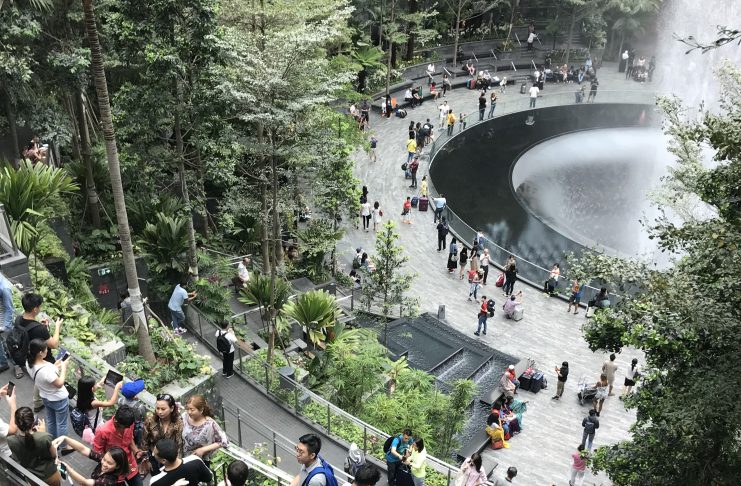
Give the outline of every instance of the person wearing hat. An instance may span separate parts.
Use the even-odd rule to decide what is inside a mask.
[[[507,373],[509,374],[511,383],[513,384],[515,388],[514,393],[517,393],[517,388],[519,387],[520,383],[516,376],[515,367],[512,363],[508,366]]]
[[[145,381],[141,378],[124,384],[121,389],[121,396],[118,401],[118,406],[126,405],[134,411],[135,422],[134,423],[134,439],[136,444],[141,446],[141,442],[143,430],[143,422],[146,416],[147,410],[146,406],[138,399],[138,394],[145,390]]]

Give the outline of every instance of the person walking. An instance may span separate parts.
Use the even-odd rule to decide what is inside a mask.
[[[231,378],[234,374],[233,366],[235,351],[234,344],[237,344],[237,338],[233,330],[229,325],[228,321],[225,320],[220,323],[220,328],[215,333],[217,349],[221,354],[223,363],[222,374],[226,379]]]
[[[438,248],[437,251],[439,252],[442,250],[446,249],[446,239],[449,229],[445,216],[443,216],[437,225]]]
[[[442,193],[436,198],[432,198],[432,202],[434,206],[434,211],[433,215],[434,219],[433,223],[437,223],[443,216],[442,215],[446,205],[446,199]]]
[[[376,136],[371,136],[370,139],[369,155],[369,159],[372,163],[377,161],[377,152],[378,140]]]
[[[460,268],[459,273],[459,278],[461,281],[464,277],[467,261],[468,263],[468,250],[463,244],[459,254],[459,264]]]
[[[596,414],[599,418],[604,402],[608,395],[608,385],[607,376],[603,373],[601,373],[599,381],[595,385],[597,390],[595,395],[593,399],[593,407],[596,412]]]
[[[592,102],[593,102],[596,97],[599,84],[599,80],[595,77],[591,80],[590,85],[590,91],[587,99],[587,103]]]
[[[585,284],[579,282],[579,279],[574,279],[572,286],[572,292],[569,301],[567,312],[571,311],[572,305],[574,308],[574,315],[578,314],[579,305],[582,297]]]
[[[484,295],[482,295],[478,315],[478,325],[477,330],[473,333],[478,337],[482,331],[485,336],[486,335],[487,325],[488,310],[488,306],[487,297]]]
[[[410,164],[409,168],[411,175],[411,183],[410,188],[417,188],[417,174],[419,167],[419,161],[417,156],[415,156]]]
[[[497,101],[497,97],[496,90],[492,89],[492,90],[490,94],[490,107],[488,115],[488,118],[492,118],[495,110]]]
[[[479,262],[481,271],[483,272],[482,284],[485,285],[487,284],[487,280],[489,269],[490,258],[488,249],[484,249],[483,253]]]
[[[599,421],[597,417],[597,412],[593,409],[589,409],[589,415],[583,419],[582,423],[583,431],[583,436],[581,444],[583,448],[586,444],[586,447],[589,451],[591,451],[596,431],[599,427]]]
[[[457,266],[457,256],[458,250],[457,245],[457,241],[455,237],[452,237],[449,248],[449,254],[447,266],[449,273],[453,274]]]
[[[585,448],[583,444],[581,444],[577,447],[577,451],[572,454],[573,463],[572,463],[569,486],[576,486],[578,480],[579,484],[581,484],[585,475],[586,467],[589,456],[589,452],[584,450]]]
[[[609,360],[604,361],[602,368],[602,373],[607,377],[609,388],[608,392],[608,396],[614,396],[613,389],[615,374],[618,368],[617,364],[615,362],[617,356],[613,353],[609,356]]]
[[[626,395],[630,393],[637,380],[640,376],[640,370],[638,364],[638,360],[636,358],[632,359],[632,360],[630,369],[626,370],[624,382],[624,387],[620,398],[623,399]]]
[[[530,88],[529,90],[530,102],[529,107],[531,108],[535,108],[538,95],[539,91],[540,91],[537,85],[537,82],[533,82],[533,84]]]
[[[360,213],[363,225],[363,229],[367,232],[369,231],[371,219],[371,206],[367,199],[361,204]]]
[[[408,195],[403,203],[402,214],[402,223],[407,224],[412,224],[411,219],[411,199]]]
[[[505,267],[505,277],[506,279],[503,288],[505,295],[509,295],[513,293],[514,285],[517,277],[517,273],[516,264],[512,255]]]
[[[408,164],[412,161],[416,154],[417,147],[417,143],[415,139],[416,138],[409,138],[406,144],[407,154],[408,152],[407,164]]]
[[[477,298],[477,293],[481,283],[482,274],[478,271],[472,270],[474,272],[470,288],[468,300],[471,301],[471,296],[475,301]]]
[[[479,117],[479,121],[483,121],[485,115],[486,109],[486,102],[485,91],[482,91],[478,99]]]
[[[383,213],[380,207],[380,203],[375,200],[372,212],[373,229],[374,233],[377,231],[378,226],[382,224],[382,219]]]
[[[555,367],[555,371],[557,375],[557,387],[556,394],[551,399],[559,400],[562,395],[564,391],[565,384],[567,380],[569,372],[569,366],[567,361],[563,361],[561,367]]]

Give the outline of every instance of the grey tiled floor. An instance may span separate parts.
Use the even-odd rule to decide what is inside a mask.
[[[517,466],[519,473],[515,482],[525,485],[568,484],[571,454],[582,439],[581,419],[588,413],[588,406],[580,406],[576,397],[578,381],[581,375],[596,383],[606,354],[590,352],[579,328],[585,320],[582,311],[579,315],[567,314],[565,301],[545,296],[542,292],[518,282],[525,297],[525,319],[517,323],[504,319],[500,311],[490,320],[488,336],[482,336],[488,345],[515,356],[532,357],[546,373],[551,386],[537,395],[522,391],[521,398],[530,401],[523,432],[511,441],[511,449],[485,452],[494,455],[500,464],[495,474],[502,474],[508,466]],[[421,312],[436,312],[439,304],[446,305],[447,324],[468,335],[475,330],[477,305],[467,301],[468,285],[448,274],[445,268],[447,253],[436,251],[436,233],[431,212],[413,212],[412,225],[401,224],[400,215],[403,199],[408,195],[418,194],[418,190],[408,188],[410,181],[404,179],[400,166],[406,159],[405,144],[409,122],[430,119],[437,124],[437,105],[429,100],[403,118],[381,119],[372,113],[370,130],[379,137],[378,161],[372,164],[364,152],[356,153],[356,176],[368,187],[370,202],[379,201],[386,217],[396,221],[401,244],[409,258],[408,271],[418,274],[410,293],[420,299]],[[618,399],[619,385],[614,397],[608,397],[601,415],[601,426],[596,435],[595,446],[611,444],[628,437],[628,429],[635,419],[634,412],[626,410]],[[624,80],[615,65],[606,63],[599,72],[600,90],[651,90],[651,86]],[[373,253],[374,233],[350,228],[338,248],[345,262],[349,262],[357,246]],[[478,92],[459,89],[448,93],[447,101],[456,112],[476,113]],[[571,372],[563,398],[559,401],[551,400],[556,383],[553,366],[565,360],[570,363]],[[619,366],[617,382],[622,383],[622,372],[633,357],[641,357],[638,351],[626,350],[616,359]],[[498,272],[494,269],[494,278],[483,290],[492,295],[500,306],[504,296],[493,284]],[[547,84],[544,94],[576,90],[576,84],[560,85]],[[588,475],[585,484],[611,484],[605,475]],[[526,96],[511,88],[499,100],[506,101]],[[427,171],[428,159],[424,157],[418,175],[420,179]]]

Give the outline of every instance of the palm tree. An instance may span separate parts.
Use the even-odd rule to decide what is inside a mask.
[[[262,309],[261,318],[263,321],[263,328],[267,327],[269,336],[267,362],[271,364],[275,345],[275,340],[277,325],[277,320],[284,306],[288,301],[290,297],[292,288],[288,282],[283,278],[279,278],[271,274],[266,276],[259,273],[255,272],[250,278],[246,286],[242,289],[238,300],[243,303],[250,305],[257,305]]]
[[[91,60],[105,145],[116,215],[123,260],[134,321],[134,326],[137,332],[138,350],[140,355],[148,362],[153,364],[156,360],[154,355],[150,338],[139,285],[124,195],[116,139],[112,119],[112,113],[103,61],[102,51],[98,35],[95,13],[93,9],[92,0],[82,0],[86,34],[91,52]]]
[[[323,290],[315,290],[306,292],[293,301],[287,303],[283,308],[283,314],[294,319],[302,326],[306,328],[310,340],[315,344],[325,340],[325,333],[329,327],[333,326],[337,319],[340,312],[334,296]]]
[[[352,51],[351,57],[360,65],[361,69],[358,73],[357,84],[357,91],[361,93],[365,91],[367,76],[371,70],[383,67],[383,65],[380,61],[383,56],[383,51],[377,47],[373,46],[362,46],[358,49]]]

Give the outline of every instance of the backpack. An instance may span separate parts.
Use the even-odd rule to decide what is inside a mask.
[[[357,270],[358,269],[361,267],[360,261],[356,258],[354,258],[352,264],[352,268]]]
[[[332,468],[321,456],[317,456],[320,462],[320,466],[316,467],[309,472],[306,478],[302,484],[302,486],[307,486],[313,477],[317,474],[324,474],[326,479],[326,486],[339,486],[337,480],[335,476]]]
[[[587,420],[584,426],[584,432],[588,434],[594,434],[596,430],[595,423],[588,419]]]
[[[487,302],[487,310],[489,314],[489,317],[493,317],[495,309],[495,302],[493,299],[489,299]]]
[[[392,445],[394,439],[398,438],[400,443],[401,443],[402,439],[401,435],[397,436],[389,436],[384,443],[383,448],[383,452],[385,453],[389,453],[391,449]]]
[[[218,351],[223,354],[230,352],[231,346],[229,341],[226,337],[227,332],[223,331],[225,332],[220,332],[216,340],[216,346]]]
[[[76,434],[82,438],[86,431],[86,429],[90,429],[94,438],[94,429],[90,422],[88,415],[77,407],[75,407],[70,409],[70,419],[72,427]],[[99,408],[96,415],[96,421],[95,426],[97,427],[98,418],[101,410]],[[92,443],[90,440],[86,442]]]
[[[24,363],[28,357],[29,345],[30,341],[29,336],[30,331],[42,325],[41,323],[37,322],[29,327],[24,327],[20,325],[21,315],[16,320],[14,328],[11,331],[6,339],[6,342],[10,355],[15,363]]]

